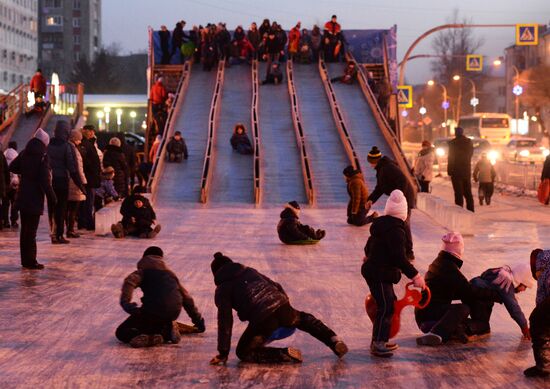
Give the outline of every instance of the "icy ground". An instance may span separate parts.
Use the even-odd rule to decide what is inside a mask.
[[[111,237],[101,238],[88,234],[66,246],[52,246],[49,242],[44,218],[39,234],[39,261],[46,265],[45,271],[20,270],[17,233],[3,231],[0,235],[0,388],[101,388],[116,387],[177,388],[451,388],[523,388],[548,387],[548,382],[526,380],[521,371],[534,364],[530,344],[522,339],[520,330],[500,304],[494,308],[491,337],[467,345],[451,344],[436,349],[416,347],[415,338],[420,333],[415,324],[412,309],[406,309],[402,317],[402,329],[397,338],[400,348],[392,359],[377,359],[369,355],[371,324],[363,309],[367,287],[359,272],[368,229],[345,225],[345,209],[304,209],[301,221],[327,230],[327,237],[317,246],[293,247],[280,244],[274,232],[280,209],[255,209],[251,207],[209,208],[167,202],[157,206],[163,230],[155,241],[128,239],[118,242]],[[207,361],[216,354],[216,312],[213,300],[214,285],[209,266],[214,251],[222,251],[235,260],[254,267],[283,284],[296,308],[313,313],[335,330],[348,344],[350,351],[340,362],[326,347],[307,335],[299,332],[289,343],[303,351],[304,364],[290,366],[261,366],[239,363],[233,349],[245,326],[236,319],[233,334],[233,347],[227,367],[211,367]],[[131,272],[144,249],[151,244],[162,246],[170,265],[193,296],[206,321],[207,333],[185,338],[177,345],[167,345],[152,349],[132,349],[118,343],[114,336],[115,327],[127,316],[118,305],[119,291],[124,277]],[[470,278],[491,267],[527,259],[532,248],[550,245],[550,209],[538,205],[534,199],[496,195],[492,207],[478,208],[475,236],[466,238],[464,273]],[[443,229],[425,214],[415,211],[413,215],[413,232],[417,257],[416,266],[423,272],[438,252]],[[534,289],[518,296],[527,316],[534,306]],[[437,182],[433,193],[450,200],[450,188],[446,182]],[[180,321],[190,322],[183,311]],[[395,288],[400,294],[403,282]]]

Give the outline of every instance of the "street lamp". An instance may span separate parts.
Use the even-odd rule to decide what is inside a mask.
[[[441,86],[441,87],[443,91],[443,100],[442,107],[444,111],[444,120],[445,124],[447,123],[447,119],[448,119],[447,115],[448,113],[449,103],[447,100],[447,88],[442,84],[437,84],[437,85]],[[427,82],[428,86],[432,86],[436,84],[437,83],[433,80],[430,80]]]
[[[460,75],[455,75],[452,77],[454,81],[459,81],[461,79]]]
[[[131,119],[132,117],[132,131],[135,132],[135,125],[136,117],[137,115],[135,111],[131,111],[130,114]]]
[[[120,132],[120,128],[122,121],[122,116],[123,110],[119,108],[115,111],[117,116],[117,132]]]
[[[102,127],[102,121],[104,117],[104,112],[102,111],[98,111],[96,112],[96,116],[98,119],[98,127],[101,131]]]
[[[105,117],[106,131],[109,131],[110,115],[111,110],[110,107],[106,106],[105,108],[104,106]]]

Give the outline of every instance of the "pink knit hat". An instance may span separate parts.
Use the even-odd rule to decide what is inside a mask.
[[[442,250],[447,252],[455,256],[460,259],[461,259],[464,252],[464,243],[463,238],[461,234],[457,232],[449,232],[442,237],[443,245]]]

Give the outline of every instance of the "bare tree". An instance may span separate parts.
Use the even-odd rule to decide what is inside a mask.
[[[521,78],[526,78],[526,83],[524,92],[520,98],[522,105],[532,108],[535,116],[540,124],[542,131],[547,131],[546,119],[550,119],[550,66],[546,65],[539,65],[532,68],[530,68],[521,74]]]

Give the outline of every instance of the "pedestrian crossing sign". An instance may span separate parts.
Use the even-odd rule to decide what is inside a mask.
[[[469,71],[482,71],[483,67],[483,56],[481,55],[467,55],[466,62],[466,70]]]
[[[399,107],[404,108],[412,108],[413,104],[413,93],[412,86],[408,85],[400,85],[402,86],[398,86],[398,90],[397,97]]]
[[[538,24],[516,24],[516,45],[538,45]]]

